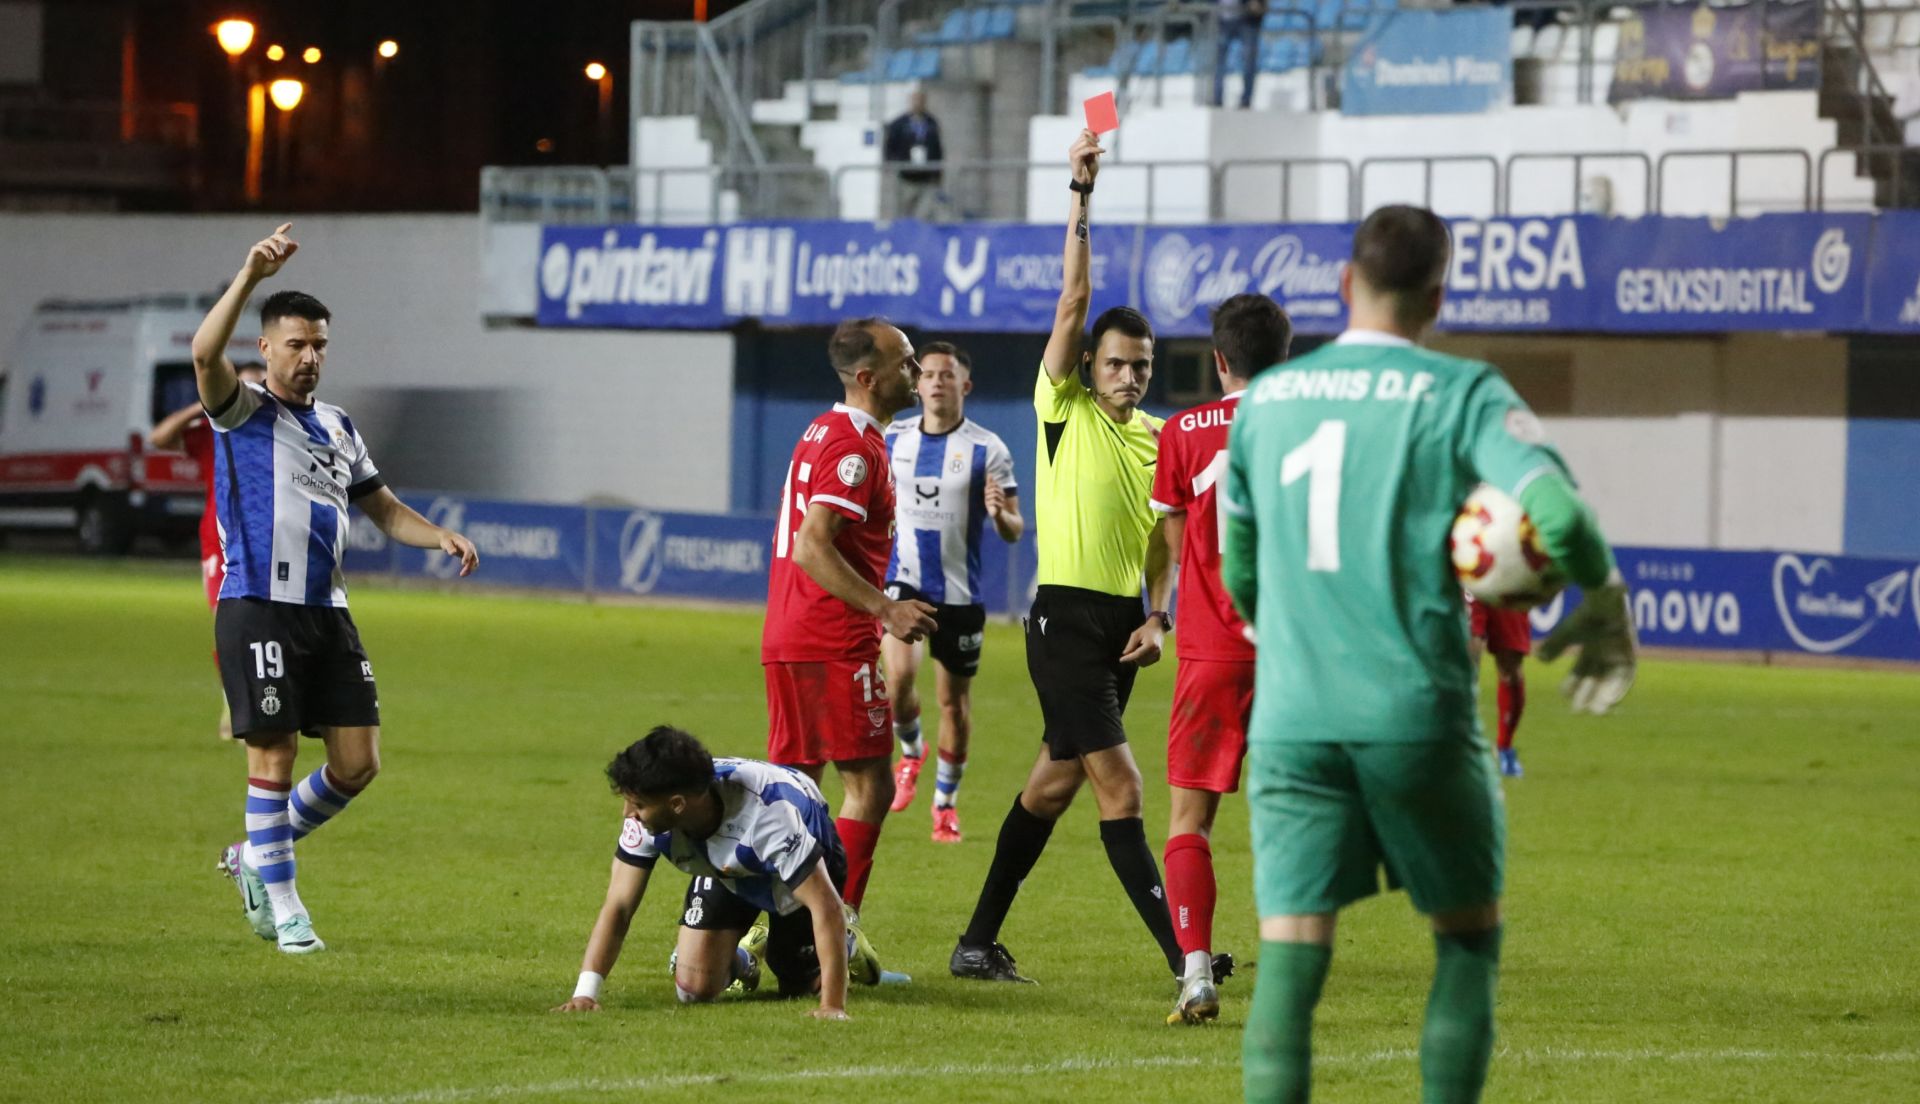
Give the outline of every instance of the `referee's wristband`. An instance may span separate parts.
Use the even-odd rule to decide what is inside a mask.
[[[1094,185],[1091,181],[1083,183],[1076,180],[1070,179],[1069,184],[1070,190],[1081,194],[1090,196],[1094,190]]]
[[[579,976],[573,996],[577,999],[583,997],[598,1001],[605,975],[591,971],[582,971]]]

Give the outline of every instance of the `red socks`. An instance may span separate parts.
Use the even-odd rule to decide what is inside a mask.
[[[1510,750],[1525,707],[1525,681],[1517,678],[1512,680],[1500,680],[1498,684],[1498,723],[1497,746],[1500,750]]]
[[[881,827],[842,817],[836,818],[835,826],[847,855],[847,876],[842,896],[844,901],[857,911],[860,907],[870,872]]]
[[[1163,857],[1169,906],[1179,947],[1184,954],[1211,950],[1213,919],[1217,893],[1215,877],[1208,840],[1199,834],[1185,834],[1168,839]]]

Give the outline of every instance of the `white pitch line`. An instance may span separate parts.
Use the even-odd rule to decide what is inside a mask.
[[[516,1099],[579,1093],[628,1094],[641,1091],[715,1084],[761,1083],[770,1084],[842,1079],[916,1079],[977,1076],[1015,1078],[1083,1072],[1131,1071],[1219,1064],[1214,1057],[1171,1055],[1122,1059],[1084,1058],[1039,1063],[1005,1064],[991,1063],[847,1067],[780,1071],[737,1071],[701,1074],[669,1074],[632,1078],[588,1078],[505,1086],[450,1087],[393,1094],[343,1094],[311,1099],[301,1104],[454,1104],[465,1101]],[[1648,1062],[1860,1062],[1906,1064],[1920,1063],[1920,1051],[1853,1053],[1803,1050],[1787,1051],[1740,1048],[1681,1050],[1646,1048],[1607,1050],[1549,1047],[1533,1049],[1496,1051],[1495,1061],[1530,1064]],[[1416,1060],[1419,1052],[1406,1047],[1358,1053],[1315,1055],[1314,1064],[1322,1066],[1356,1066]]]

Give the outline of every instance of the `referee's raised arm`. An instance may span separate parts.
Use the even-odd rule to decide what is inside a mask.
[[[1043,355],[1043,365],[1050,378],[1057,382],[1078,370],[1080,347],[1091,299],[1090,258],[1090,200],[1102,150],[1096,133],[1083,129],[1071,149],[1069,154],[1072,175],[1069,186],[1073,194],[1064,249],[1063,283],[1053,328]]]

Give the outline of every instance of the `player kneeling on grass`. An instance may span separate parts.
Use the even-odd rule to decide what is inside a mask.
[[[758,761],[712,757],[696,737],[662,725],[614,757],[606,774],[625,804],[626,820],[615,853],[607,895],[591,932],[574,996],[554,1011],[597,1011],[600,986],[618,959],[626,933],[660,856],[692,876],[673,962],[676,990],[681,1003],[712,1002],[736,980],[747,991],[758,987],[761,960],[776,974],[783,997],[818,992],[817,1019],[846,1019],[845,1000],[849,974],[866,985],[879,983],[879,963],[856,928],[850,930],[840,890],[846,876],[846,855],[818,786],[800,772]]]

